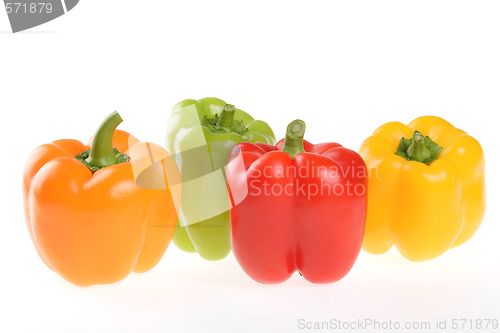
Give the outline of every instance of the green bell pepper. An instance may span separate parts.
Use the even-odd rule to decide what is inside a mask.
[[[206,98],[199,100],[185,100],[177,104],[172,110],[167,129],[166,146],[176,161],[182,176],[182,191],[178,223],[173,239],[177,247],[187,252],[197,252],[202,257],[208,260],[220,260],[227,256],[231,249],[229,235],[229,210],[231,206],[225,180],[225,168],[230,150],[239,142],[245,142],[275,144],[275,137],[271,128],[263,121],[255,120],[248,114],[217,98]]]

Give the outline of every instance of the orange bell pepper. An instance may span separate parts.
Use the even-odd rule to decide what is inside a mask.
[[[171,241],[177,221],[177,210],[180,194],[180,186],[169,186],[167,179],[180,184],[180,173],[175,163],[161,146],[151,143],[143,143],[128,133],[115,129],[122,120],[115,111],[102,124],[91,141],[92,145],[85,145],[75,140],[59,140],[38,147],[30,156],[25,166],[23,184],[24,208],[27,227],[36,249],[47,266],[71,283],[81,286],[112,283],[122,279],[132,272],[145,272],[156,265]]]

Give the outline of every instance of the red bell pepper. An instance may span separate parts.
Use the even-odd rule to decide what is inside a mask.
[[[296,120],[288,125],[286,137],[275,146],[264,144],[239,143],[232,150],[229,157],[230,161],[226,169],[226,174],[233,207],[230,212],[231,223],[230,227],[231,243],[234,254],[242,269],[254,280],[261,283],[279,283],[287,280],[297,270],[307,280],[314,283],[332,283],[344,277],[351,269],[360,251],[364,232],[367,199],[366,192],[367,181],[366,166],[360,155],[335,143],[312,144],[302,139],[306,126],[302,120]]]

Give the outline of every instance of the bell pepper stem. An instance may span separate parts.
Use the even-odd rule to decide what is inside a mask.
[[[102,168],[119,163],[118,162],[117,157],[113,151],[112,144],[113,135],[116,128],[123,120],[119,114],[115,111],[108,116],[99,127],[95,133],[90,151],[89,156],[85,161],[90,165]]]
[[[236,112],[236,108],[230,104],[226,104],[222,109],[219,115],[219,112],[213,116],[204,115],[203,119],[201,124],[209,130],[214,133],[222,133],[233,132],[242,135],[249,130],[243,123],[243,120],[235,120]]]
[[[412,138],[412,142],[407,150],[408,157],[412,160],[422,162],[428,160],[431,156],[430,150],[426,146],[424,141],[425,137],[418,131],[414,131]]]
[[[282,151],[286,152],[293,158],[300,153],[305,152],[303,145],[303,138],[305,131],[305,122],[298,119],[291,122],[287,127],[286,133],[283,144]]]
[[[441,147],[428,136],[424,137],[419,131],[415,130],[413,134],[411,139],[407,139],[402,137],[395,153],[397,155],[409,161],[414,161],[426,164],[428,165],[438,158],[439,153],[444,149]]]
[[[236,110],[235,106],[230,104],[226,104],[223,109],[217,124],[219,127],[226,128],[231,128],[233,124],[234,120],[235,110]]]

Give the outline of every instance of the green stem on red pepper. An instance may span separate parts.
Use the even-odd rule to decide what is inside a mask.
[[[94,136],[91,148],[75,156],[75,158],[84,164],[93,172],[105,167],[120,163],[127,162],[130,158],[126,154],[120,153],[117,149],[112,147],[113,134],[117,126],[123,121],[120,115],[115,111],[108,116],[98,128]]]
[[[303,138],[305,131],[305,122],[298,119],[291,122],[287,127],[287,129],[283,144],[282,151],[283,151],[291,155],[292,159],[295,156],[300,153],[305,152],[303,145]]]
[[[411,139],[401,138],[399,145],[395,154],[404,158],[409,161],[415,161],[426,164],[429,164],[436,160],[439,154],[443,148],[441,147],[428,136],[424,137],[420,132],[415,130]]]

